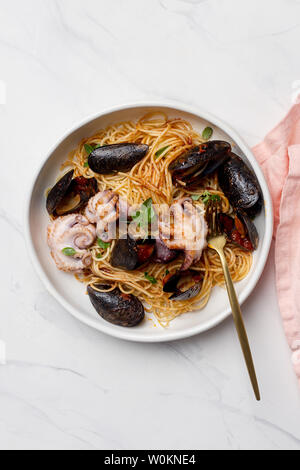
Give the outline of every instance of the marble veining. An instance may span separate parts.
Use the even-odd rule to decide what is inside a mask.
[[[86,116],[111,105],[144,99],[175,99],[207,109],[230,123],[250,145],[256,144],[283,116],[290,106],[300,77],[298,45],[300,37],[300,2],[296,0],[155,0],[115,0],[111,2],[102,0],[0,0],[0,82],[6,86],[6,96],[0,106],[0,149],[2,162],[0,177],[0,220],[2,249],[0,339],[6,350],[6,357],[0,359],[0,419],[0,449],[291,449],[300,450],[300,400],[278,309],[274,284],[274,257],[273,250],[258,287],[243,308],[264,400],[259,405],[254,401],[231,319],[202,336],[170,344],[146,345],[126,343],[105,336],[77,322],[48,294],[37,277],[27,256],[23,232],[24,199],[32,174],[50,146],[72,125]]]

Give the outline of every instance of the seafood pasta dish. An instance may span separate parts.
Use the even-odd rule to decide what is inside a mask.
[[[141,323],[148,312],[154,314],[161,325],[166,326],[175,318],[183,314],[204,308],[208,302],[213,288],[224,285],[223,269],[217,253],[207,247],[211,230],[213,209],[217,209],[218,223],[227,238],[225,253],[234,282],[242,281],[248,274],[252,265],[252,255],[260,243],[254,220],[263,207],[262,193],[255,175],[240,157],[234,153],[230,142],[213,139],[214,130],[208,127],[199,133],[184,119],[170,119],[162,113],[144,115],[139,121],[116,123],[83,140],[66,158],[56,183],[47,193],[46,207],[50,218],[47,237],[51,255],[59,270],[65,271],[87,286],[87,293],[92,305],[103,319],[121,327],[134,327]]]

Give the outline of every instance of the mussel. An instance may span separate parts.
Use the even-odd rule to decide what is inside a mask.
[[[96,194],[98,190],[97,180],[94,178],[89,179],[82,177],[73,178],[74,174],[74,170],[71,170],[58,181],[48,194],[46,204],[47,210],[50,215],[59,216],[67,215],[78,211],[87,204],[90,198]]]
[[[48,194],[46,204],[47,210],[50,215],[53,215],[57,208],[60,204],[64,198],[70,186],[73,179],[74,174],[74,170],[71,170],[61,178],[51,190]]]
[[[240,157],[232,153],[231,152],[230,158],[221,168],[220,166],[218,173],[219,183],[224,193],[229,200],[232,206],[236,209],[240,209],[247,213],[251,217],[255,217],[261,210],[263,203],[263,196],[257,179],[255,175]]]
[[[253,221],[245,212],[241,210],[237,210],[236,213],[235,220],[235,224],[237,229],[242,236],[247,235],[252,245],[254,250],[257,250],[259,243],[259,235],[256,227]],[[246,231],[243,231],[243,227],[244,229]]]
[[[201,144],[188,152],[178,157],[169,167],[169,169],[172,173],[173,183],[178,186],[184,186],[191,189],[196,188],[204,177],[210,175],[226,162],[231,151],[231,145],[224,141],[212,141]]]
[[[99,315],[105,320],[115,325],[125,327],[132,327],[136,326],[142,322],[145,316],[144,307],[140,300],[136,297],[132,295],[128,295],[123,293],[117,288],[109,292],[110,286],[97,284],[94,289],[92,286],[88,286],[88,294],[91,302]]]
[[[147,241],[143,242],[138,242],[134,240],[129,236],[123,239],[119,239],[116,243],[112,253],[110,262],[112,266],[130,271],[136,270],[137,269],[151,259],[152,256],[155,250],[155,246],[152,240]]]
[[[182,277],[182,273],[179,271],[172,275],[170,273],[165,276],[163,280],[163,291],[166,293],[172,293],[176,292],[178,288],[177,287],[179,282]]]
[[[147,145],[131,143],[124,143],[122,144],[115,144],[96,148],[89,156],[88,162],[90,167],[95,173],[104,175],[113,173],[114,172],[128,172],[140,161],[145,157],[149,150],[149,146]]]
[[[174,301],[185,301],[190,300],[196,297],[200,292],[202,287],[202,283],[198,283],[193,286],[185,291],[181,291],[179,290],[172,295],[169,299],[169,300]]]
[[[170,293],[174,294],[168,300],[175,301],[186,301],[191,299],[197,296],[200,292],[202,288],[203,282],[203,276],[195,271],[188,271],[184,273],[178,272],[173,275],[169,274],[164,278],[163,283],[164,286],[163,291],[166,293]],[[191,278],[195,283],[194,285],[185,291],[182,291],[178,286],[180,281],[187,278]]]
[[[256,227],[253,222],[245,212],[240,210],[236,212],[235,218],[232,217],[226,214],[219,214],[219,220],[220,224],[224,231],[230,241],[236,244],[246,250],[252,252],[258,248],[259,240],[259,236]]]

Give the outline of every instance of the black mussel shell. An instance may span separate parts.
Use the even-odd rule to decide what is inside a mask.
[[[257,250],[259,243],[259,235],[256,227],[254,223],[246,213],[240,210],[238,211],[237,212],[237,216],[239,219],[243,224],[246,230],[248,236],[251,242],[254,249],[255,250]]]
[[[100,316],[105,320],[115,325],[125,327],[135,327],[143,321],[145,314],[143,305],[139,299],[132,295],[123,294],[117,287],[115,290],[108,292],[99,292],[91,286],[88,286],[88,294],[92,304]],[[110,286],[100,285],[96,285],[95,288],[102,290],[108,290]]]
[[[83,207],[88,203],[89,199],[93,197],[98,191],[98,184],[96,179],[94,178],[89,179],[84,177],[78,177],[73,179],[65,196],[61,202],[56,209],[56,215],[60,216],[65,215],[79,211]]]
[[[117,144],[100,147],[94,150],[89,156],[88,162],[90,167],[95,173],[102,174],[110,174],[114,172],[128,172],[140,161],[145,157],[149,150],[149,146],[147,145],[130,143],[126,143],[122,144]]]
[[[195,167],[215,158],[218,155],[222,155],[223,153],[227,153],[231,151],[231,145],[224,141],[209,141],[211,142],[204,143],[192,149],[188,152],[178,157],[169,167],[169,171],[182,171],[186,174],[190,169],[193,173],[196,169]]]
[[[158,263],[165,264],[169,263],[178,257],[179,253],[178,251],[174,250],[170,250],[163,242],[159,237],[156,241],[156,253],[155,257],[154,262]]]
[[[172,295],[169,299],[169,300],[174,301],[186,301],[191,299],[197,296],[200,292],[202,288],[202,283],[198,283],[196,284],[184,292],[181,292],[181,291]]]
[[[139,265],[138,246],[134,240],[129,237],[123,239],[119,239],[116,243],[111,256],[110,263],[112,266],[130,271],[137,269]]]
[[[63,199],[68,191],[74,176],[74,170],[71,170],[59,180],[56,184],[51,190],[48,195],[46,205],[49,215],[53,215],[55,213],[56,209],[61,203]]]
[[[178,272],[179,273],[177,273],[173,275],[170,274],[165,277],[163,281],[163,286],[164,284],[163,291],[166,293],[171,293],[178,292],[179,290],[177,287],[178,284],[182,276],[182,274]]]
[[[193,149],[177,158],[169,167],[169,169],[172,173],[174,183],[176,184],[181,182],[186,184],[188,187],[192,184],[198,184],[203,177],[207,176],[217,170],[218,167],[226,161],[231,151],[231,145],[224,141],[210,141],[194,148]]]
[[[48,195],[46,205],[49,215],[61,216],[73,213],[79,211],[89,200],[92,197],[98,192],[98,184],[95,178],[88,179],[84,177],[78,177],[73,179],[74,174],[74,170],[71,170],[59,180],[57,184],[52,188]]]
[[[116,243],[114,248],[112,252],[110,263],[112,266],[130,271],[134,271],[144,264],[150,261],[155,251],[155,245],[153,240],[148,240],[144,242],[138,242],[134,240],[128,236],[128,237],[123,239],[119,239]]]
[[[263,206],[263,198],[262,194],[261,194],[258,201],[257,202],[254,206],[248,209],[247,210],[247,215],[252,219],[254,219],[257,215],[261,213]]]
[[[232,153],[230,159],[218,170],[219,183],[223,191],[230,202],[235,209],[241,209],[248,213],[249,211],[253,217],[258,214],[261,209],[263,197],[258,181],[255,175],[240,157]]]
[[[186,187],[189,189],[193,190],[199,188],[204,178],[214,173],[221,166],[227,161],[229,157],[228,154],[225,154],[211,160],[200,170],[195,174],[187,181],[186,182]]]
[[[199,281],[199,273],[188,271],[184,273],[178,272],[173,275],[167,275],[163,281],[164,286],[163,291],[167,293],[174,293],[168,300],[177,301],[184,301],[189,300],[197,296],[200,292],[202,288],[203,281]],[[178,285],[183,276],[193,276],[196,281],[195,285],[185,291],[181,291],[178,287]]]
[[[201,154],[199,145],[188,152],[178,157],[169,167],[169,171],[173,172],[174,177],[180,176],[184,178],[191,174],[192,174],[202,167],[205,161],[205,154]]]

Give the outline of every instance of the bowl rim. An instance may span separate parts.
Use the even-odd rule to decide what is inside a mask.
[[[263,192],[265,205],[265,234],[261,254],[251,278],[239,296],[239,301],[241,305],[246,301],[255,288],[264,270],[269,254],[272,242],[274,221],[272,198],[266,180],[260,167],[250,148],[233,128],[225,122],[202,108],[173,100],[142,100],[126,103],[105,108],[97,113],[86,117],[64,132],[63,136],[50,148],[35,170],[27,188],[24,200],[24,227],[26,248],[36,272],[47,290],[71,315],[92,328],[119,339],[135,342],[157,343],[162,342],[169,342],[194,336],[209,330],[215,327],[231,315],[230,307],[223,311],[217,316],[205,323],[190,327],[181,331],[169,331],[167,336],[163,330],[160,334],[153,336],[143,333],[138,337],[128,329],[123,328],[115,329],[109,324],[88,318],[77,309],[71,306],[56,290],[47,277],[41,265],[33,244],[30,227],[30,214],[32,198],[36,183],[42,170],[56,149],[72,134],[84,126],[95,120],[115,112],[138,108],[169,108],[192,114],[215,125],[231,137],[240,148],[250,162],[261,186]]]

